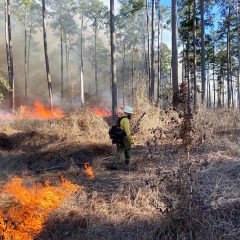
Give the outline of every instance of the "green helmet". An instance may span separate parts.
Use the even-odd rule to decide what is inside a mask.
[[[124,109],[125,114],[126,113],[133,114],[133,110],[132,107],[128,106],[127,105]]]

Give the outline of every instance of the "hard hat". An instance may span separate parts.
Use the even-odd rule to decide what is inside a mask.
[[[127,105],[124,109],[125,114],[126,113],[133,114],[133,110],[132,107],[128,106]]]

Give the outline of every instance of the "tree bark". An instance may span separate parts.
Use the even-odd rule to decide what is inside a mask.
[[[153,104],[154,101],[155,79],[155,50],[154,46],[155,38],[155,0],[152,0],[152,30],[151,53],[151,76],[150,93],[150,100]]]
[[[14,76],[13,58],[12,45],[11,26],[11,21],[10,0],[6,0],[5,3],[5,24],[6,42],[7,59],[8,69],[8,79],[11,90],[11,91],[9,95],[9,106],[10,108],[14,113],[15,109],[15,95]]]
[[[117,96],[118,96],[117,92],[117,88],[116,69],[116,65],[115,60],[116,56],[115,37],[115,19],[114,4],[114,0],[110,0],[110,32],[111,50],[111,69],[112,87],[112,114],[114,118],[116,116],[117,104]]]
[[[24,24],[24,63],[25,79],[25,98],[27,101],[28,97],[28,71],[27,66],[28,68],[27,57],[27,7],[25,4]]]
[[[151,65],[150,50],[150,38],[149,23],[149,13],[148,4],[148,0],[146,0],[146,8],[147,24],[146,22],[147,26],[147,49],[148,55],[147,60],[148,58],[148,87],[147,91],[148,89],[148,95],[150,101],[150,93],[151,85],[150,87],[151,79]]]
[[[176,0],[172,0],[172,78],[173,94],[173,98],[172,103],[173,101],[173,107],[177,107],[178,103],[178,58],[177,39],[177,2]]]
[[[84,88],[84,83],[83,66],[83,24],[84,20],[83,17],[83,13],[82,15],[81,24],[80,37],[81,43],[80,47],[81,55],[80,72],[80,103],[82,107],[83,107],[85,103]]]
[[[205,46],[205,20],[204,16],[205,10],[205,6],[204,1],[206,0],[200,0],[200,4],[201,18],[201,74],[202,90],[202,94],[201,99],[202,97],[202,101],[203,105],[205,101],[206,83],[206,78],[205,61],[205,57],[206,53]]]
[[[48,52],[47,38],[46,29],[46,18],[45,20],[46,13],[45,0],[42,0],[42,9],[43,27],[43,34],[44,50],[45,58],[46,72],[47,76],[48,90],[50,102],[50,106],[52,110],[53,108],[53,100],[52,85],[50,71],[49,63]]]
[[[237,22],[238,26],[237,30],[238,34],[238,70],[237,85],[237,95],[238,103],[238,107],[240,110],[240,24],[239,26],[240,22],[240,15],[238,1],[237,2],[237,20],[238,18]]]
[[[228,20],[227,27],[227,98],[228,108],[232,107],[231,106],[231,92],[230,75],[230,18],[229,20],[230,14],[230,4],[228,7],[228,18],[227,22]]]
[[[157,83],[157,105],[159,105],[160,101],[160,90],[161,74],[161,53],[160,36],[161,21],[160,10],[160,5],[161,1],[159,1],[158,10],[158,66]]]
[[[196,0],[193,0],[193,75],[194,91],[194,111],[196,111],[197,107],[197,85],[196,68],[196,63],[197,65],[196,60]]]
[[[95,29],[94,44],[94,63],[95,67],[94,65],[95,69],[95,80],[96,94],[96,98],[98,98],[98,76],[97,61],[97,25],[96,21],[97,21],[95,18]]]

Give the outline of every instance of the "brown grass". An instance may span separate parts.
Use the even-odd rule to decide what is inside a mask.
[[[193,120],[197,141],[189,155],[181,149],[182,139],[178,137],[182,122],[177,113],[171,110],[166,111],[142,104],[133,120],[133,125],[138,122],[139,131],[134,135],[137,145],[133,150],[133,167],[130,172],[121,162],[119,171],[111,171],[107,168],[113,154],[111,144],[108,138],[108,127],[104,120],[85,112],[81,114],[73,114],[60,121],[46,122],[21,121],[2,125],[1,131],[14,138],[15,134],[22,134],[22,141],[9,151],[1,150],[1,161],[0,165],[2,182],[17,174],[22,176],[31,175],[36,179],[53,179],[62,175],[82,187],[63,202],[61,206],[53,212],[46,223],[42,232],[36,239],[68,240],[85,239],[127,239],[207,239],[211,240],[224,239],[239,239],[240,209],[240,196],[239,183],[240,175],[239,148],[240,114],[235,111],[201,109]],[[93,158],[93,168],[95,175],[95,180],[89,181],[80,165],[75,164],[74,157],[84,160],[90,156]],[[65,169],[54,171],[34,172],[26,165],[33,159],[32,164],[39,164],[35,166],[48,166],[49,162],[55,164],[68,162],[69,164]],[[139,122],[137,121],[143,112],[147,113]]]

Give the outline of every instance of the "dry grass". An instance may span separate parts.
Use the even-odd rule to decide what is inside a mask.
[[[179,137],[179,133],[182,122],[177,113],[171,110],[165,111],[139,102],[139,109],[133,120],[133,125],[138,124],[139,131],[135,134],[136,143],[142,146],[135,146],[133,150],[133,167],[130,171],[120,164],[120,170],[113,172],[106,168],[110,161],[112,148],[108,136],[108,127],[104,120],[87,113],[70,115],[63,120],[50,122],[27,122],[23,121],[2,125],[1,131],[10,135],[32,133],[32,137],[27,135],[24,140],[16,148],[9,151],[1,151],[1,168],[4,182],[11,175],[18,174],[24,176],[31,174],[37,179],[55,178],[63,174],[66,178],[82,187],[67,199],[49,217],[41,234],[36,239],[68,240],[101,239],[107,240],[114,239],[207,239],[211,240],[224,239],[230,240],[239,239],[240,209],[240,194],[239,185],[240,173],[239,148],[240,114],[235,111],[219,110],[215,111],[201,109],[193,119],[196,137],[197,141],[189,155],[182,151]],[[77,156],[83,159],[90,148],[93,159],[93,167],[95,174],[95,181],[89,181],[82,168],[72,163],[67,169],[53,172],[41,172],[36,175],[27,168],[27,160],[33,150],[39,162],[45,165],[52,159],[56,159],[55,163],[73,161],[68,159]],[[144,112],[147,114],[138,121]],[[31,149],[26,149],[30,145]]]

